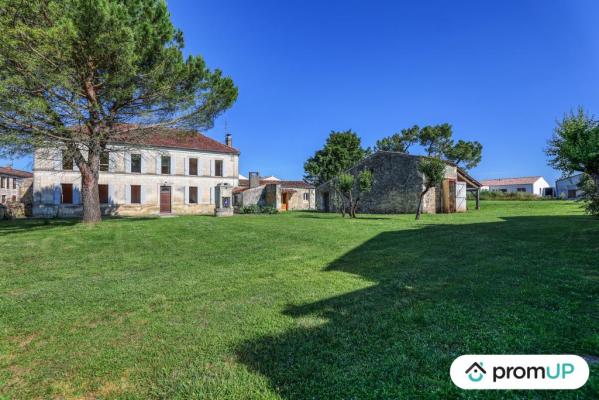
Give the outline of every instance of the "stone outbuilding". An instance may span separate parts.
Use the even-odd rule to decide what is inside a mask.
[[[234,206],[239,208],[254,205],[265,207],[272,207],[280,211],[303,210],[314,210],[316,207],[316,190],[314,186],[302,181],[288,181],[273,177],[261,178],[258,172],[249,172],[249,179],[239,179],[239,185],[233,190],[234,202]]]
[[[372,190],[368,193],[362,194],[358,206],[358,213],[377,213],[381,214],[400,213],[416,213],[420,195],[426,182],[424,176],[418,169],[421,156],[411,155],[398,152],[378,151],[351,168],[347,172],[357,177],[362,170],[370,170],[373,177]],[[422,213],[442,213],[465,212],[467,208],[467,191],[473,192],[476,200],[476,207],[479,208],[479,193],[481,184],[465,171],[454,164],[448,162],[445,171],[445,178],[442,184],[429,190],[423,200]],[[331,183],[331,181],[318,186],[316,193],[316,203],[318,211],[331,212],[339,211],[341,204],[340,199]]]

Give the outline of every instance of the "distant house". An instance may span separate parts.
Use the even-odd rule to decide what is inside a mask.
[[[29,172],[15,169],[9,166],[4,167],[0,167],[0,204],[17,203],[17,202],[31,204],[31,187],[33,174]]]
[[[550,195],[552,190],[551,186],[547,182],[542,176],[534,176],[530,177],[506,178],[481,180],[482,190],[494,191],[508,193],[514,193],[518,192],[527,193],[540,196]]]
[[[347,172],[355,176],[364,170],[371,170],[373,177],[372,191],[362,195],[358,207],[358,212],[379,214],[394,213],[416,213],[418,206],[419,198],[426,180],[423,175],[418,169],[419,164],[422,157],[398,152],[384,151],[378,151],[351,168]],[[481,185],[465,171],[453,164],[448,162],[446,167],[445,178],[442,184],[430,190],[423,199],[422,212],[427,213],[442,213],[465,212],[467,208],[467,191],[472,191],[476,196]],[[317,187],[317,210],[328,212],[338,211],[341,203],[331,181]]]
[[[311,210],[315,209],[315,187],[303,181],[287,181],[271,176],[264,178],[260,177],[258,172],[249,172],[249,179],[239,179],[239,186],[233,189],[233,205],[236,207],[242,207],[254,205],[265,206],[270,206],[280,211],[297,210]]]
[[[559,179],[556,182],[556,197],[561,198],[574,199],[582,196],[582,191],[579,186],[584,174],[580,173],[572,176]]]

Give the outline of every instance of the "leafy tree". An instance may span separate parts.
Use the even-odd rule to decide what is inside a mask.
[[[450,124],[445,123],[445,124],[430,126],[426,126],[421,129],[419,135],[419,142],[421,146],[423,146],[428,156],[433,156],[440,157],[444,155],[453,144],[452,141],[452,128]]]
[[[442,183],[445,176],[446,163],[438,157],[422,157],[419,163],[418,170],[424,175],[424,188],[420,195],[416,216],[416,220],[420,219],[422,205],[423,199],[430,189],[439,185]]]
[[[48,0],[40,1],[0,0],[0,144],[7,154],[31,152],[33,147],[55,145],[72,156],[82,175],[82,194],[85,222],[101,221],[98,186],[100,156],[108,144],[126,137],[129,144],[142,143],[145,136],[159,128],[174,127],[193,130],[210,128],[215,118],[234,103],[238,92],[232,81],[218,70],[210,71],[200,56],[183,57],[183,33],[173,27],[164,0]]]
[[[407,129],[403,129],[400,133],[396,133],[391,136],[381,139],[376,142],[375,151],[393,151],[405,153],[408,153],[409,149],[413,144],[418,143],[420,135],[420,129],[416,124],[412,127]]]
[[[571,113],[565,116],[555,129],[553,136],[546,151],[549,158],[549,164],[555,168],[562,171],[567,175],[571,175],[576,172],[585,172],[595,184],[586,183],[585,191],[586,195],[587,211],[599,216],[599,195],[597,191],[599,187],[599,121],[588,115],[580,108],[577,113]]]
[[[347,212],[351,218],[356,218],[357,207],[362,194],[370,192],[372,188],[373,178],[371,170],[363,170],[358,174],[357,179],[352,175],[348,173],[342,173],[337,179],[337,187],[342,196],[344,209],[347,208]],[[343,211],[341,215],[345,216],[345,211]],[[347,201],[347,207],[345,202],[345,201]]]
[[[444,152],[445,159],[454,163],[459,166],[469,169],[476,167],[480,163],[482,156],[482,144],[477,141],[469,141],[459,140],[456,144],[447,148]]]
[[[362,148],[361,144],[361,140],[357,134],[350,130],[338,132],[332,130],[326,141],[324,148],[318,151],[304,163],[305,172],[304,179],[312,184],[317,185],[327,182],[336,177],[363,159],[371,150]]]

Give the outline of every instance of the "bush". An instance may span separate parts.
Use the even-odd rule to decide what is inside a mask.
[[[278,211],[275,207],[269,206],[260,206],[256,204],[252,204],[252,205],[245,206],[240,208],[240,213],[243,214],[274,214],[278,213]]]
[[[551,197],[543,197],[535,195],[530,193],[524,192],[517,192],[507,193],[496,191],[480,191],[480,200],[511,200],[530,201],[549,200],[554,199]],[[470,200],[475,200],[475,195],[469,192],[466,197]]]

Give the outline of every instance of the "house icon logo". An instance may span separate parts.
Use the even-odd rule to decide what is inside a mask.
[[[483,363],[474,362],[465,372],[468,376],[469,380],[473,382],[477,382],[481,381],[486,373],[486,372],[482,366]]]

